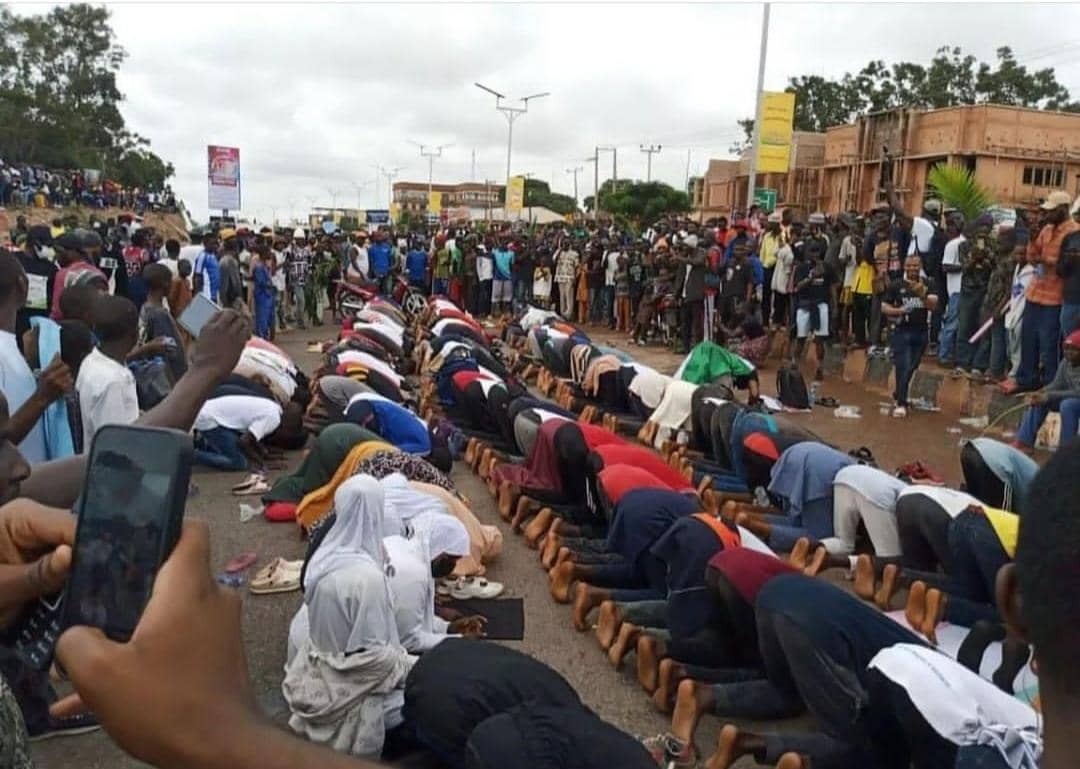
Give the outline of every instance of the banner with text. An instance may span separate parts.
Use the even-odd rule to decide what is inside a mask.
[[[757,173],[786,173],[790,168],[795,102],[795,94],[786,92],[763,92],[762,97],[762,123],[760,127],[756,166]]]
[[[240,176],[239,148],[209,145],[208,150],[208,209],[235,210],[241,209]]]
[[[516,212],[520,213],[524,207],[525,189],[525,177],[521,176],[513,176],[509,182],[509,189],[507,198],[508,202],[507,208],[508,212]]]

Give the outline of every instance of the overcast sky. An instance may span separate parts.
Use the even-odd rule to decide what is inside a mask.
[[[653,176],[682,187],[690,151],[690,174],[702,173],[710,157],[723,157],[740,133],[735,121],[753,113],[761,4],[420,5],[246,4],[113,4],[112,25],[129,56],[118,75],[128,125],[151,140],[153,149],[176,166],[175,186],[198,218],[206,215],[206,144],[240,147],[244,214],[264,219],[331,203],[333,189],[339,205],[387,206],[387,186],[380,180],[377,200],[374,165],[403,167],[399,178],[427,181],[427,162],[410,141],[452,145],[433,166],[437,182],[469,181],[476,151],[476,179],[505,179],[507,126],[492,97],[472,85],[477,80],[513,97],[549,90],[514,126],[513,173],[533,173],[565,193],[574,189],[566,169],[581,165],[580,195],[592,194],[592,168],[583,161],[596,145],[618,145],[618,177],[645,177],[644,143],[662,144],[662,153],[653,156]],[[789,76],[810,73],[836,77],[875,58],[928,62],[939,45],[957,45],[988,61],[998,46],[1009,45],[1033,67],[1056,66],[1060,81],[1080,97],[1080,5],[773,4],[765,87],[781,91]],[[611,174],[611,153],[601,153],[601,181]],[[20,12],[43,10],[16,5]]]

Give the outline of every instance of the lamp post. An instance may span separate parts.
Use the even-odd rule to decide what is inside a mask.
[[[523,106],[517,107],[504,103],[506,96],[484,85],[477,82],[476,86],[496,97],[496,109],[504,114],[508,123],[506,182],[508,192],[511,175],[512,142],[513,130],[513,124],[515,120],[528,112],[528,105],[530,100],[542,98],[548,96],[550,92],[542,92],[519,98]]]
[[[566,173],[573,175],[575,207],[577,207],[579,198],[578,197],[578,173],[583,172],[584,168],[581,166],[577,166],[571,169],[566,169]]]
[[[658,144],[656,145],[640,145],[640,152],[647,154],[647,182],[651,182],[651,165],[652,155],[661,151],[662,146]]]

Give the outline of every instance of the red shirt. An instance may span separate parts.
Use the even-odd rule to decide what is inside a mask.
[[[717,570],[726,578],[740,595],[749,603],[753,604],[760,589],[772,578],[781,574],[796,573],[796,569],[786,562],[776,557],[743,547],[729,549],[725,549],[715,554],[708,562],[708,568]]]
[[[676,491],[692,490],[694,488],[678,471],[671,467],[652,451],[630,444],[606,445],[597,447],[594,452],[603,459],[605,467],[616,465],[630,465],[645,471],[660,481],[667,487]]]

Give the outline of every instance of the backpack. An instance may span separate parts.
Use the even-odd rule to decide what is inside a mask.
[[[810,408],[808,392],[804,378],[798,368],[794,366],[787,366],[777,370],[776,381],[776,389],[778,398],[783,405],[794,409],[805,410]]]

